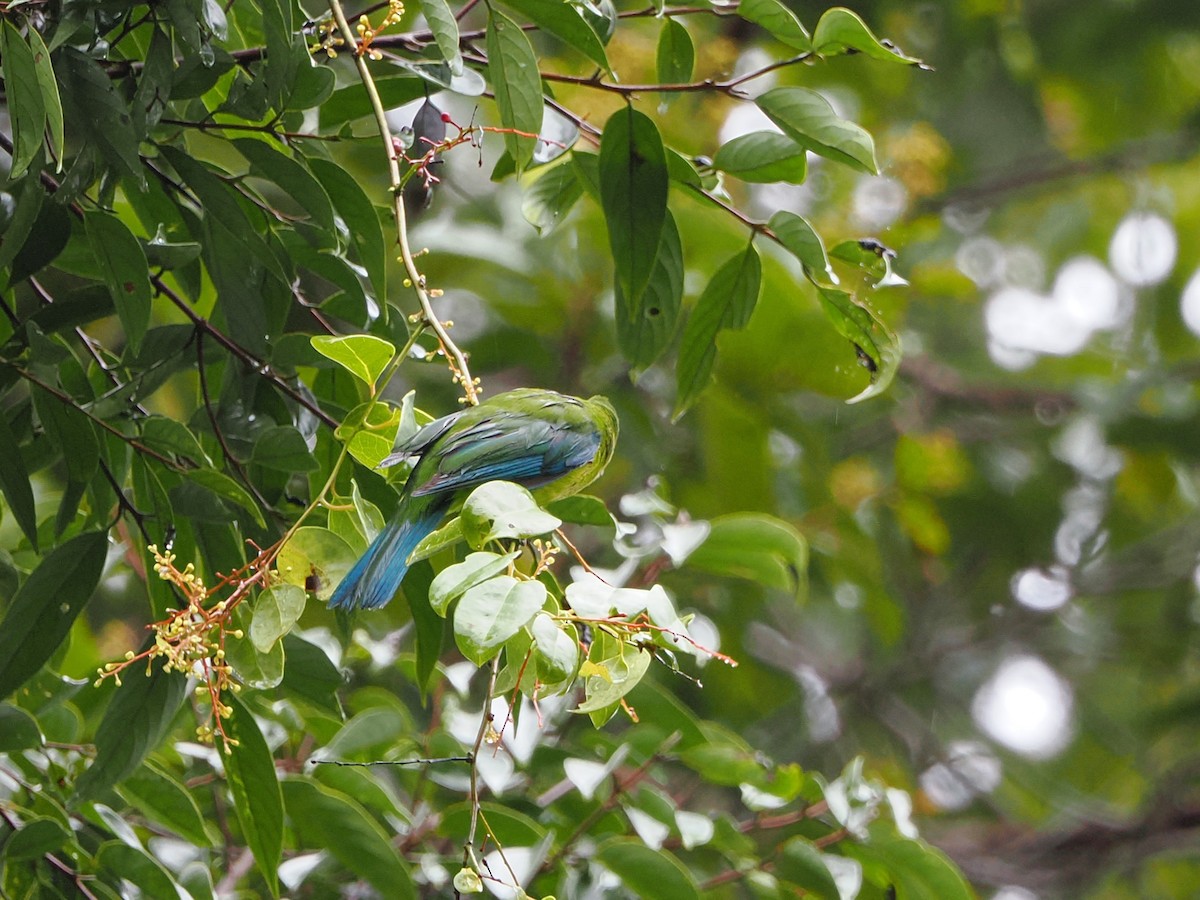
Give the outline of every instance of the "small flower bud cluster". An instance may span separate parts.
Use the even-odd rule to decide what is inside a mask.
[[[372,42],[376,36],[401,19],[405,10],[402,0],[389,0],[389,6],[388,11],[378,26],[373,26],[366,15],[360,16],[356,28],[359,38],[359,45],[356,52],[361,55],[365,54],[370,58],[376,60],[382,59],[382,53],[378,50],[371,47]]]

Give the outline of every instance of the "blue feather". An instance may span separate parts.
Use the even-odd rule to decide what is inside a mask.
[[[448,503],[421,504],[424,508],[405,510],[406,503],[379,534],[334,591],[329,604],[330,608],[357,609],[377,609],[388,603],[396,593],[408,569],[407,558],[420,542],[436,529]]]

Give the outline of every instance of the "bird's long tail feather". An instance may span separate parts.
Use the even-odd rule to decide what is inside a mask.
[[[388,603],[396,593],[408,569],[407,558],[421,541],[435,529],[444,511],[442,504],[423,503],[418,505],[409,503],[402,506],[398,513],[377,536],[366,551],[336,588],[330,600],[329,607],[350,610],[379,608]]]

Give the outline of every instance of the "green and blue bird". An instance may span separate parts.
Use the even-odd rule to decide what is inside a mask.
[[[431,422],[401,444],[379,466],[386,467],[408,459],[416,462],[405,484],[397,512],[334,591],[329,607],[350,610],[379,608],[391,601],[408,570],[408,557],[420,542],[437,528],[444,515],[479,485],[498,480],[513,482],[530,489],[540,503],[575,494],[597,479],[612,457],[618,433],[618,419],[609,401],[599,395],[586,400],[547,390],[518,388]]]

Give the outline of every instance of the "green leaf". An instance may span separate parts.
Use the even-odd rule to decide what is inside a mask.
[[[371,388],[395,356],[396,349],[390,342],[372,335],[358,334],[346,336],[317,335],[311,338],[312,345],[318,352],[340,365]]]
[[[41,151],[46,125],[46,111],[33,51],[10,21],[5,19],[0,32],[0,51],[3,55],[4,83],[14,146],[12,155],[10,178],[16,178],[26,171]]]
[[[818,900],[840,900],[840,893],[833,877],[823,859],[821,851],[806,838],[797,836],[790,839],[783,845],[782,852],[778,855],[775,871],[778,877],[804,890],[806,896],[811,895]]]
[[[601,674],[589,674],[585,681],[585,701],[573,712],[594,714],[613,708],[622,698],[638,684],[648,669],[653,657],[651,653],[629,645],[619,645],[614,655],[591,662],[601,670]],[[606,713],[597,725],[609,717]]]
[[[266,523],[256,502],[247,490],[230,477],[213,469],[193,469],[182,474],[185,480],[241,507],[249,513],[256,524],[261,528],[266,528]]]
[[[818,54],[825,57],[857,51],[875,59],[914,65],[923,65],[919,59],[906,55],[889,42],[884,42],[877,38],[857,14],[846,8],[836,7],[827,10],[823,13],[813,33],[812,45]],[[753,0],[753,2],[764,2],[764,0]]]
[[[568,523],[597,526],[611,530],[615,528],[614,517],[602,500],[592,495],[584,494],[577,494],[569,497],[561,498],[546,504],[545,509],[553,515]]]
[[[667,16],[661,29],[656,51],[657,75],[659,82],[663,84],[683,84],[691,81],[695,62],[695,49],[690,35],[683,24]]]
[[[898,900],[975,900],[976,895],[953,863],[939,850],[921,840],[903,838],[891,831],[891,825],[878,825],[871,828],[870,840],[865,842],[845,842],[840,846],[843,854],[868,865],[873,864],[882,869],[884,885],[894,886]]]
[[[761,262],[757,252],[751,244],[745,251],[726,261],[715,274],[698,300],[684,330],[677,366],[677,396],[673,418],[678,419],[698,398],[710,381],[717,351],[716,340],[718,333],[725,329],[741,329],[748,323],[757,301],[761,283]]]
[[[249,252],[250,256],[282,283],[289,286],[291,278],[271,249],[263,235],[263,223],[253,224],[243,208],[236,192],[225,180],[233,178],[211,164],[199,162],[175,147],[163,146],[160,152],[197,196],[206,221],[212,225],[211,235],[221,234]],[[212,256],[206,256],[206,264],[212,268]]]
[[[50,148],[57,161],[56,170],[62,172],[64,147],[64,119],[62,103],[49,51],[38,31],[31,26],[27,30],[29,45],[32,52],[38,85],[41,93],[49,134]]]
[[[102,844],[96,853],[96,863],[100,870],[110,878],[118,881],[125,880],[136,886],[144,897],[169,898],[179,896],[175,881],[161,863],[138,846],[133,846],[122,841],[114,840]]]
[[[360,405],[350,412],[342,423],[335,431],[335,435],[339,440],[346,441],[351,455],[364,466],[375,469],[393,452],[403,415],[402,409],[393,407],[386,403],[370,400]]]
[[[682,245],[673,215],[668,211],[664,220],[659,248],[645,290],[630,302],[619,281],[614,285],[614,294],[617,338],[622,352],[635,374],[642,372],[656,361],[669,345],[678,327],[684,283],[684,262]]]
[[[0,457],[5,461],[0,467],[0,489],[17,523],[36,552],[38,547],[36,510],[30,481],[19,446],[9,424],[8,416],[0,416]],[[0,697],[8,692],[0,690]],[[0,662],[0,672],[3,666]]]
[[[446,0],[421,0],[421,7],[439,50],[453,75],[461,75],[463,71],[463,61],[459,43],[459,31],[457,21]]]
[[[543,237],[560,224],[583,193],[583,187],[575,167],[567,161],[561,164],[545,167],[537,178],[525,188],[522,201],[522,215]]]
[[[319,181],[302,165],[294,159],[282,153],[264,141],[251,138],[243,138],[232,141],[235,148],[250,164],[250,174],[263,178],[274,183],[288,196],[297,202],[310,215],[312,224],[327,234],[332,235],[335,228],[332,201]]]
[[[337,693],[345,681],[342,672],[336,667],[325,652],[317,645],[291,633],[284,636],[282,643],[287,661],[281,686],[286,691],[307,701],[339,718],[343,715]]]
[[[338,164],[318,157],[312,157],[308,161],[313,173],[324,187],[332,201],[335,209],[349,231],[350,241],[356,252],[360,263],[366,270],[376,298],[381,303],[387,296],[386,279],[387,255],[379,213],[368,197],[357,179]],[[359,93],[365,93],[359,85]]]
[[[546,601],[547,589],[540,581],[521,581],[506,575],[499,575],[470,588],[461,597],[454,618],[454,632],[457,645],[465,657],[480,666],[492,657],[504,643],[533,618]]]
[[[430,585],[428,595],[430,605],[440,616],[445,616],[450,604],[469,589],[505,571],[511,562],[520,555],[520,551],[512,551],[503,555],[487,552],[477,552],[469,554],[463,562],[448,567],[437,574]]]
[[[66,46],[58,49],[54,58],[59,65],[58,74],[63,78],[65,118],[86,137],[87,142],[95,146],[111,167],[141,183],[144,179],[138,151],[139,138],[134,132],[128,104],[118,95],[113,81],[99,63],[74,47]]]
[[[81,802],[97,795],[121,781],[135,770],[149,752],[156,748],[166,735],[175,716],[182,705],[187,692],[187,678],[182,674],[165,672],[161,666],[153,666],[148,676],[142,666],[134,666],[123,677],[102,718],[94,740],[97,756],[76,783],[75,799]]]
[[[756,183],[784,182],[801,185],[805,180],[807,173],[806,150],[787,135],[771,131],[759,131],[739,136],[723,145],[714,157],[713,167],[747,182]]]
[[[48,554],[17,591],[0,626],[0,697],[6,697],[37,672],[67,636],[75,619],[91,597],[102,573],[108,546],[106,532],[87,532],[71,539]]]
[[[16,285],[28,277],[37,273],[61,254],[69,242],[72,232],[72,220],[65,206],[55,200],[40,205],[36,217],[12,261],[8,274],[8,285]]]
[[[886,326],[847,292],[818,286],[818,292],[827,316],[837,331],[854,344],[860,359],[871,375],[869,386],[846,402],[856,403],[878,395],[889,386],[897,371],[901,357],[898,341]]]
[[[460,515],[463,533],[472,549],[481,549],[490,541],[507,538],[522,539],[540,536],[553,531],[562,524],[559,519],[541,509],[527,489],[511,482],[493,481],[476,488],[465,501]]]
[[[465,540],[463,532],[462,521],[460,517],[455,517],[419,542],[407,559],[410,564],[427,559],[439,552],[454,546]]]
[[[281,549],[276,562],[280,578],[285,583],[299,586],[313,593],[319,600],[327,600],[337,585],[357,560],[358,556],[342,538],[325,528],[306,526],[298,529]]]
[[[798,87],[781,87],[770,90],[758,97],[755,102],[764,113],[788,135],[812,152],[869,174],[877,174],[873,140],[868,132],[855,124],[839,118],[827,100],[815,91]]]
[[[271,469],[292,473],[315,471],[319,466],[309,449],[304,437],[292,425],[279,425],[268,429],[256,436],[251,457],[254,463]]]
[[[260,593],[255,605],[249,631],[249,637],[255,648],[261,653],[268,653],[276,642],[289,632],[304,611],[306,597],[303,589],[295,585],[286,583],[276,585]]]
[[[0,850],[4,861],[10,863],[18,863],[36,860],[46,854],[58,851],[72,836],[72,832],[57,819],[45,816],[36,816],[29,819],[7,838]]]
[[[409,724],[405,716],[394,705],[369,707],[356,715],[346,723],[320,751],[320,757],[328,759],[350,759],[378,754],[397,744]]]
[[[10,753],[16,751],[40,747],[44,743],[44,739],[37,721],[30,713],[17,706],[5,702],[0,704],[0,753]]]
[[[241,639],[231,638],[226,641],[227,660],[239,681],[258,690],[267,690],[277,687],[282,681],[286,666],[286,656],[282,642],[277,642],[265,653],[257,651],[248,636]]]
[[[553,35],[586,56],[606,71],[611,71],[603,43],[597,33],[581,14],[576,5],[560,0],[501,0],[506,5],[527,17],[542,30]]]
[[[486,40],[489,77],[504,128],[525,134],[505,133],[505,144],[519,171],[524,169],[531,160],[543,117],[543,99],[537,57],[527,36],[516,23],[490,7]]]
[[[769,227],[783,246],[801,262],[812,278],[822,275],[828,280],[832,280],[832,270],[821,238],[804,217],[782,210],[775,213],[768,222]]]
[[[601,140],[599,167],[601,202],[608,228],[610,245],[615,264],[617,285],[629,302],[637,302],[651,277],[665,225],[669,179],[665,152],[660,135],[652,120],[629,106],[613,114],[607,122]]]
[[[803,53],[814,49],[808,33],[792,10],[779,0],[742,0],[736,10],[741,17],[762,27],[783,43]]]
[[[711,520],[708,537],[687,559],[687,566],[718,574],[750,579],[766,586],[799,593],[805,584],[808,560],[808,545],[802,534],[786,522],[766,514],[750,513],[736,513]]]
[[[118,790],[123,798],[151,820],[167,828],[180,837],[197,847],[210,847],[213,843],[206,829],[203,817],[190,792],[171,775],[147,760],[122,783]]]
[[[369,96],[358,81],[354,83],[334,91],[320,108],[319,120],[322,131],[332,131],[347,123],[373,114]],[[381,101],[385,108],[394,108],[425,96],[427,92],[427,81],[410,75],[377,78],[376,85]],[[336,191],[330,190],[331,197],[337,197]]]
[[[84,220],[88,241],[115,305],[131,349],[136,353],[149,326],[152,296],[145,253],[137,239],[123,222],[114,215],[100,212],[86,213]]]
[[[261,4],[263,28],[267,53],[263,76],[270,101],[277,111],[282,113],[285,109],[296,79],[299,58],[291,53],[294,30],[293,14],[294,4],[291,0],[264,0]]]
[[[0,270],[8,269],[21,250],[37,222],[46,192],[35,172],[21,181],[19,187],[13,189],[17,194],[16,207],[6,228],[0,236]],[[5,283],[10,284],[16,283],[10,273]]]
[[[255,862],[274,896],[278,895],[277,870],[282,856],[283,824],[283,800],[272,755],[250,711],[234,694],[230,693],[224,699],[233,709],[233,714],[225,722],[226,733],[234,742],[224,757],[227,780],[246,842],[254,856]]]
[[[595,850],[594,859],[618,876],[627,888],[636,896],[653,897],[657,900],[699,900],[700,894],[698,886],[687,868],[672,854],[664,850],[655,850],[635,838],[617,837],[604,842]]]
[[[538,659],[538,673],[541,680],[548,683],[564,680],[572,676],[579,665],[579,643],[572,627],[558,623],[548,614],[540,613],[535,616],[530,627]]]
[[[430,602],[430,591],[434,576],[432,567],[426,562],[419,562],[410,566],[402,587],[413,621],[415,633],[415,657],[416,683],[424,701],[430,688],[431,678],[437,668],[447,624],[433,609]]]
[[[164,416],[151,415],[142,420],[141,442],[160,452],[169,453],[201,465],[211,465],[211,461],[194,434],[186,425]]]
[[[398,852],[377,822],[350,796],[308,780],[286,779],[281,785],[288,815],[294,829],[306,845],[326,849],[350,871],[366,880],[385,897],[407,900],[416,897],[416,891],[410,874]]]

